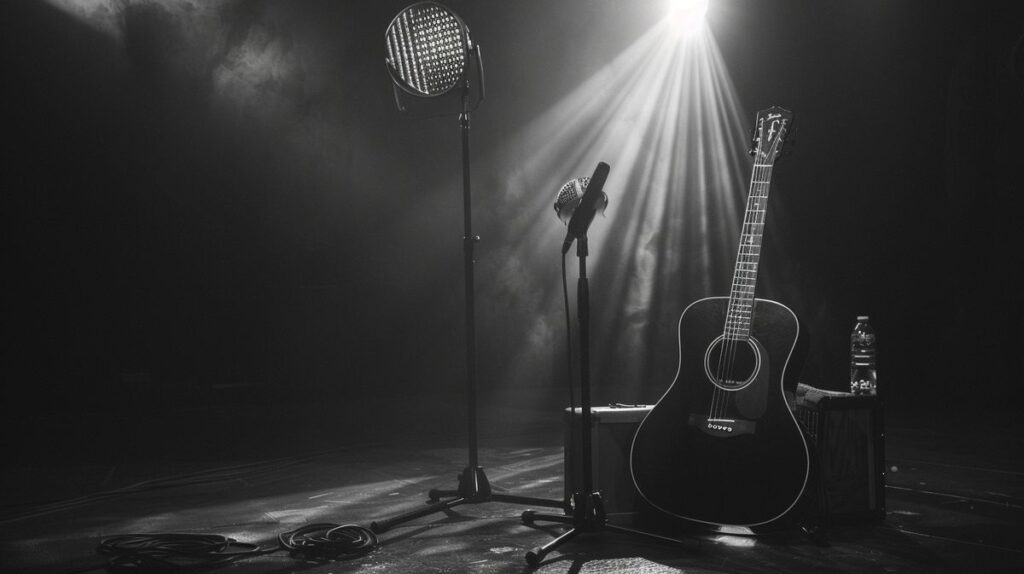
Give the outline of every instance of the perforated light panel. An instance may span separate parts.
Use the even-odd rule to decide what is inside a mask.
[[[458,17],[443,6],[434,2],[421,2],[407,7],[394,18],[386,33],[387,61],[392,76],[404,89],[418,95],[429,96],[443,94],[457,85],[463,76],[467,58],[468,41],[464,25]]]

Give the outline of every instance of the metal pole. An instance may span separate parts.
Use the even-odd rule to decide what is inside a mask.
[[[479,238],[473,235],[472,226],[469,132],[470,128],[469,97],[469,86],[467,81],[464,85],[462,101],[463,110],[460,116],[460,123],[462,138],[463,203],[464,215],[464,283],[465,297],[466,375],[469,454],[469,468],[475,470],[478,466],[477,409],[475,319],[474,258],[474,247]]]

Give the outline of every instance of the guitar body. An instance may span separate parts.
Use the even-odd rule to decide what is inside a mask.
[[[711,297],[693,302],[682,314],[678,326],[679,364],[676,379],[638,428],[631,449],[631,471],[635,485],[644,499],[656,508],[680,518],[713,525],[758,526],[775,521],[792,509],[807,485],[810,468],[808,446],[786,400],[784,390],[794,391],[806,349],[806,339],[796,315],[781,303],[755,298],[748,339],[728,345],[723,339],[723,327],[727,317],[728,297]],[[715,376],[724,356],[732,366],[724,385]]]

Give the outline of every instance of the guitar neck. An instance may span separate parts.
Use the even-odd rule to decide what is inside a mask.
[[[759,163],[755,160],[747,201],[728,305],[724,336],[731,340],[746,340],[750,334],[755,290],[764,229],[767,203],[773,167],[773,163]]]
[[[753,312],[754,297],[766,215],[767,202],[775,160],[779,154],[792,118],[792,113],[777,106],[758,112],[755,122],[754,139],[755,147],[751,151],[754,158],[753,168],[728,306],[724,334],[725,339],[745,341],[749,338]]]

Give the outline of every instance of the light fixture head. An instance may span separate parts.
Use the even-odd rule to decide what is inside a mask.
[[[386,32],[387,67],[394,83],[405,91],[415,96],[428,97],[443,95],[461,83],[464,78],[469,58],[469,52],[472,47],[468,29],[460,18],[446,7],[434,1],[422,1],[406,7],[393,19]]]

